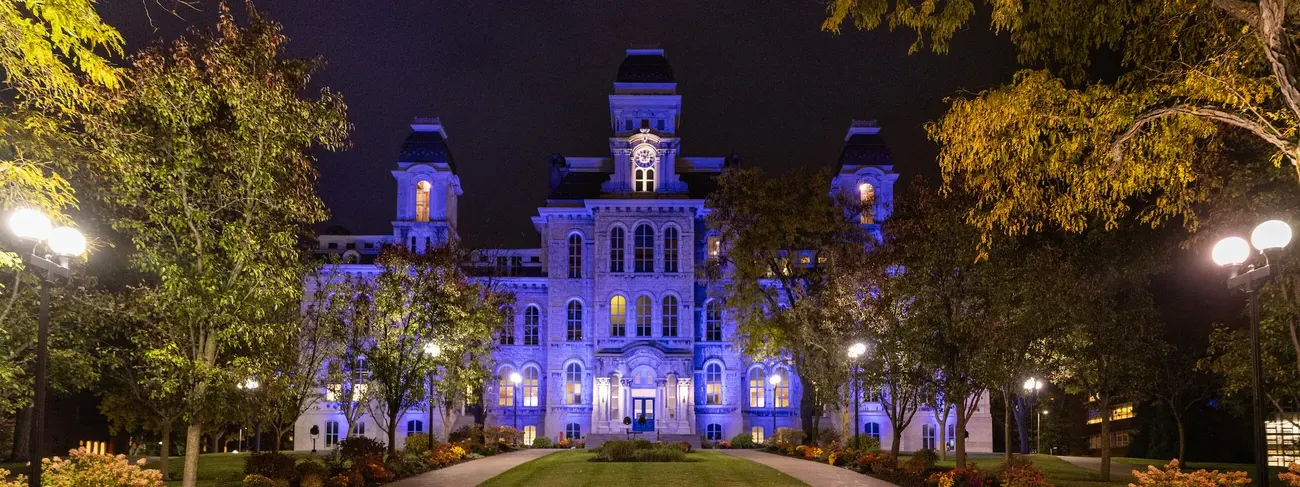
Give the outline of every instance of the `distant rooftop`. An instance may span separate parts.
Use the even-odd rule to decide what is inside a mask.
[[[416,117],[411,125],[412,132],[402,144],[399,155],[399,162],[417,163],[446,163],[453,173],[457,172],[454,159],[446,142],[447,134],[438,117]]]
[[[616,82],[653,83],[673,83],[675,80],[671,66],[665,56],[663,48],[649,48],[643,49],[635,48],[626,50],[627,56],[619,67]]]

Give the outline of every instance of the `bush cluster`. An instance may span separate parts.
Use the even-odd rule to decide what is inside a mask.
[[[548,437],[540,436],[535,438],[531,446],[534,448],[550,448],[554,447],[552,440]]]
[[[643,439],[636,440],[618,440],[605,442],[597,451],[596,457],[592,461],[619,462],[683,462],[687,460],[686,454],[689,450],[689,444],[679,443],[653,443]]]
[[[93,485],[97,487],[164,487],[160,471],[143,468],[144,458],[132,463],[123,455],[103,455],[93,453],[83,448],[70,450],[67,458],[57,457],[42,459],[43,470],[42,485],[64,486]],[[26,487],[27,477],[20,475],[14,481],[6,481],[11,472],[0,469],[0,487]]]
[[[260,476],[270,479],[278,479],[287,481],[292,484],[299,481],[299,472],[296,467],[296,460],[289,455],[273,452],[260,452],[251,454],[245,461],[244,470],[245,484],[249,484],[247,478],[251,476]]]
[[[751,434],[742,432],[732,437],[730,441],[730,447],[732,448],[745,449],[754,448],[755,445]]]

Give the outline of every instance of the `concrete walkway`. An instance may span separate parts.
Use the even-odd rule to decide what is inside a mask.
[[[731,450],[714,450],[756,462],[773,468],[815,487],[898,487],[891,483],[845,469],[818,462],[777,455],[754,450]]]
[[[518,465],[561,450],[555,449],[526,449],[513,452],[496,455],[459,464],[401,480],[387,485],[386,487],[418,487],[475,486]]]
[[[1097,457],[1063,456],[1056,456],[1059,458],[1073,465],[1095,472],[1099,472],[1101,467],[1101,458]],[[1132,471],[1137,470],[1145,471],[1144,467],[1140,468],[1129,464],[1115,462],[1113,458],[1110,467],[1111,476],[1113,480],[1119,478],[1133,478]]]

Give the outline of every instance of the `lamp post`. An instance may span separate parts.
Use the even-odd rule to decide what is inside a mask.
[[[1042,417],[1048,414],[1048,410],[1042,410],[1038,416],[1037,420],[1036,437],[1036,441],[1037,445],[1036,448],[1038,453],[1041,454],[1041,425]]]
[[[1228,237],[1219,241],[1212,250],[1212,258],[1215,263],[1230,270],[1227,286],[1229,290],[1241,289],[1247,293],[1249,303],[1252,374],[1252,394],[1253,426],[1257,479],[1266,479],[1268,473],[1261,386],[1263,381],[1260,355],[1258,292],[1270,277],[1269,251],[1284,248],[1291,240],[1292,230],[1286,223],[1279,220],[1269,220],[1260,224],[1252,231],[1250,244],[1240,237]],[[1251,245],[1259,252],[1251,252]]]
[[[254,435],[253,452],[260,452],[261,430],[260,416],[258,414],[258,408],[255,404],[253,410]],[[261,385],[254,378],[250,378],[236,386],[243,390],[249,391],[250,395],[254,395],[256,401],[255,392]]]
[[[50,285],[58,278],[68,278],[70,274],[69,262],[71,257],[83,254],[86,249],[86,239],[78,230],[68,227],[53,228],[49,218],[38,210],[22,209],[12,213],[8,222],[11,231],[29,252],[23,254],[24,263],[43,272],[38,274],[41,278],[41,287],[32,420],[32,438],[29,453],[31,463],[29,481],[30,487],[40,487],[42,472],[41,458],[44,436],[44,411],[47,392],[47,375],[50,293]]]
[[[850,385],[853,392],[854,424],[854,450],[860,449],[860,442],[859,438],[860,432],[860,405],[861,387],[860,380],[858,376],[859,368],[857,359],[866,353],[866,344],[859,342],[849,347],[848,354],[851,364],[851,380]]]
[[[428,434],[430,441],[429,445],[432,445],[432,427],[434,420],[434,374],[435,368],[431,362],[442,354],[440,346],[433,342],[429,342],[424,345],[423,350],[424,354],[428,357],[431,363],[428,374]]]
[[[523,379],[521,375],[517,372],[512,372],[509,377],[509,379],[513,386],[513,394],[511,400],[514,410],[513,414],[514,420],[514,427],[516,431],[516,447],[518,444],[518,401],[520,398],[519,387]]]
[[[1026,393],[1032,394],[1031,398],[1030,409],[1032,414],[1034,406],[1035,405],[1038,391],[1042,388],[1044,383],[1040,380],[1032,377],[1025,381],[1022,387]],[[1036,432],[1036,443],[1037,439],[1038,432]],[[1041,420],[1039,420],[1039,426],[1041,426]]]
[[[771,435],[767,436],[775,435],[777,428],[777,423],[775,411],[778,393],[777,388],[782,381],[780,374],[775,372],[768,378],[773,387],[773,399],[771,408],[773,420],[773,427]],[[766,443],[767,438],[764,438]]]

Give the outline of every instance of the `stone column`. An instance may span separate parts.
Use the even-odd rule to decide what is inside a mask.
[[[665,389],[666,385],[666,379],[658,378],[656,381],[656,385],[655,408],[654,413],[656,424],[656,430],[660,430],[659,424],[666,418],[664,401],[666,401],[666,393]]]

